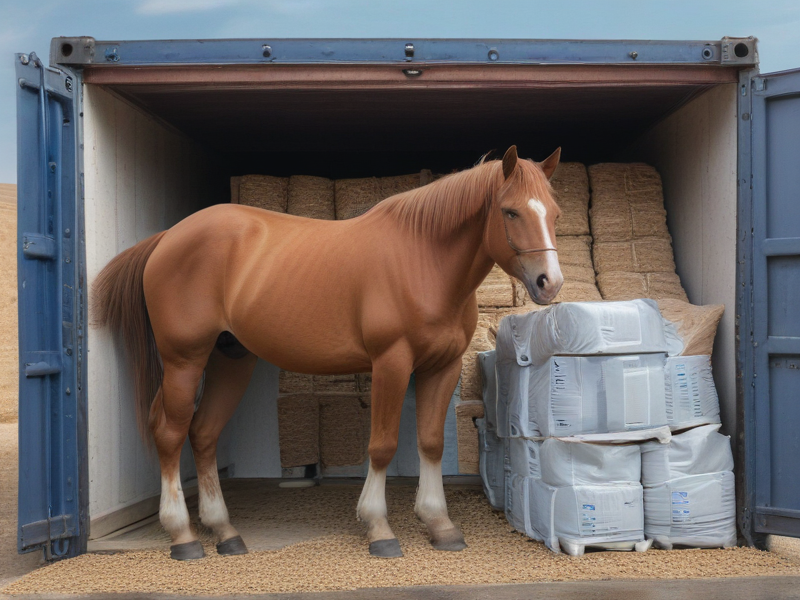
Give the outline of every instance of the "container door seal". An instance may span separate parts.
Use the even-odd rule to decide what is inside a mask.
[[[73,556],[86,550],[86,481],[85,406],[81,374],[83,351],[83,254],[77,183],[80,179],[76,159],[78,128],[76,121],[77,85],[74,76],[45,66],[34,53],[16,55],[18,150],[18,228],[17,237],[19,329],[19,472],[18,549],[21,553],[43,548],[46,558]]]
[[[754,77],[752,81],[752,112],[750,116],[752,137],[752,274],[751,278],[752,340],[742,341],[752,355],[753,375],[751,391],[746,390],[745,415],[754,439],[746,440],[748,499],[753,531],[759,534],[767,533],[800,537],[800,368],[800,70]]]

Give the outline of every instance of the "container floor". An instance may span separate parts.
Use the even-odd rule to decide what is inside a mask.
[[[725,578],[752,576],[800,576],[800,565],[771,553],[753,549],[650,551],[643,553],[593,552],[577,558],[553,554],[542,545],[512,531],[502,514],[491,510],[480,489],[470,486],[447,485],[446,492],[451,517],[462,529],[469,547],[460,553],[437,552],[430,547],[426,533],[412,511],[416,485],[402,480],[387,487],[390,522],[406,556],[389,560],[369,557],[362,525],[354,518],[361,485],[331,484],[305,489],[279,489],[275,482],[232,480],[224,482],[231,518],[253,550],[247,556],[219,557],[205,532],[207,558],[185,563],[169,560],[167,539],[160,533],[147,543],[163,544],[159,549],[89,554],[41,567],[0,591],[7,594],[165,593],[191,595],[233,595],[396,587],[601,580]],[[284,545],[279,549],[262,549],[272,545]]]

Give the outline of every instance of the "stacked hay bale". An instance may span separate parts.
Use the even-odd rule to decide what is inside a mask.
[[[602,163],[589,167],[589,175],[592,192],[592,207],[590,213],[591,230],[594,238],[593,256],[598,285],[603,298],[607,300],[626,300],[640,298],[688,300],[675,269],[671,240],[667,227],[661,180],[659,174],[653,167],[640,163]]]
[[[376,178],[342,179],[336,180],[334,192],[335,200],[335,213],[336,219],[340,220],[353,218],[365,213],[383,199],[417,188],[431,182],[434,178],[429,170],[424,170],[419,173],[405,175]]]

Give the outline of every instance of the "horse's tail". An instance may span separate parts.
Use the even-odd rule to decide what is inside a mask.
[[[91,304],[93,325],[100,327],[109,326],[114,334],[122,338],[127,358],[133,369],[135,382],[134,391],[138,428],[143,440],[147,443],[150,439],[148,427],[148,418],[151,404],[162,382],[163,372],[146,305],[143,284],[143,277],[146,263],[165,232],[161,232],[142,241],[119,254],[102,270],[93,283]]]

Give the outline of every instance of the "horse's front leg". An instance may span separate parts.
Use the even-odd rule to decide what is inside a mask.
[[[433,547],[438,550],[459,551],[467,547],[462,534],[449,518],[443,488],[441,464],[444,444],[444,427],[448,406],[459,379],[462,362],[461,357],[439,370],[416,374],[416,403],[418,450],[420,459],[420,475],[415,507],[416,514],[427,526]]]
[[[384,355],[373,362],[371,405],[371,431],[369,447],[370,461],[368,475],[359,500],[357,510],[357,517],[366,523],[370,554],[381,557],[398,557],[403,555],[398,542],[388,523],[385,493],[386,470],[397,449],[400,421],[403,402],[412,370],[412,360],[408,352],[403,352],[398,350]]]

